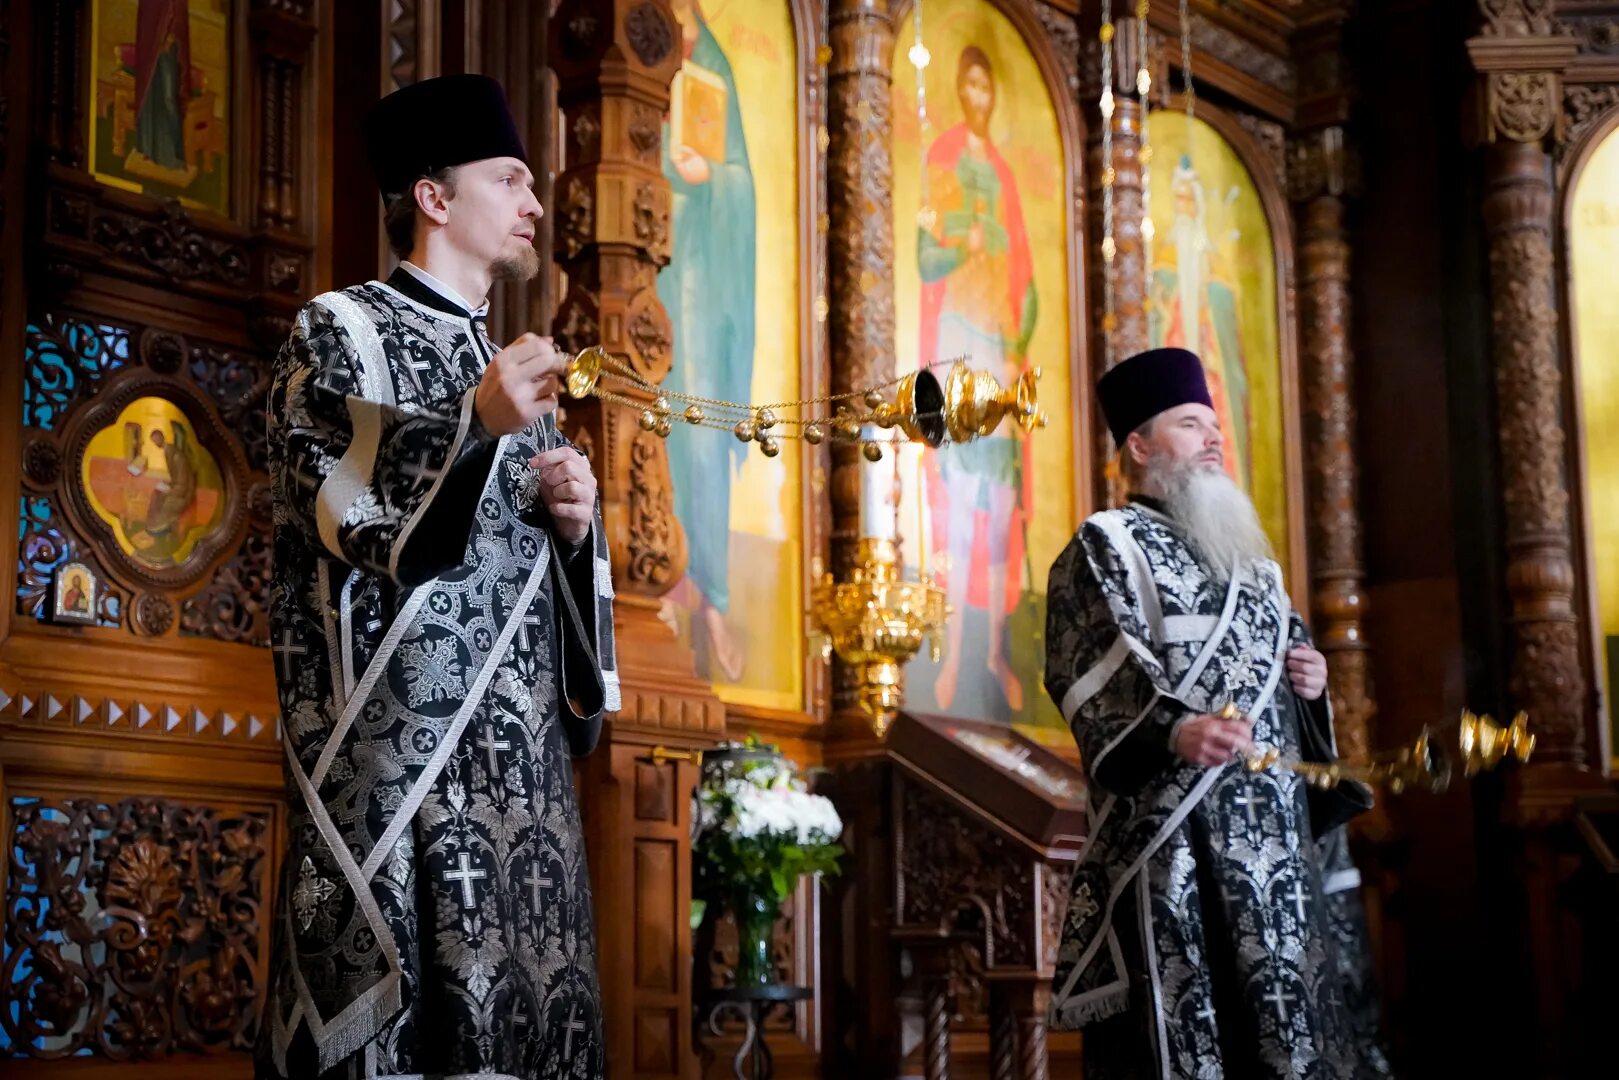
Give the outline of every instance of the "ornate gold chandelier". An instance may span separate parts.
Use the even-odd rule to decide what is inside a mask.
[[[847,580],[839,582],[829,573],[822,575],[812,592],[811,613],[818,630],[823,659],[829,659],[833,651],[859,673],[858,704],[871,720],[875,734],[883,739],[904,700],[903,667],[926,645],[934,662],[941,657],[940,634],[950,614],[944,591],[925,573],[918,581],[903,580],[896,540],[885,537],[864,537],[859,540],[855,563]]]

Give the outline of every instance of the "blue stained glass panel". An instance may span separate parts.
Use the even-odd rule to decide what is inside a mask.
[[[128,329],[114,325],[69,318],[63,319],[47,314],[38,321],[31,321],[26,326],[23,426],[47,430],[59,429],[72,402],[87,386],[130,363],[131,335]]]

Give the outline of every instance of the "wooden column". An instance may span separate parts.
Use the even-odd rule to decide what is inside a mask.
[[[1555,303],[1550,157],[1537,142],[1502,141],[1489,148],[1484,213],[1488,233],[1493,339],[1506,514],[1507,576],[1514,633],[1510,690],[1514,705],[1529,710],[1539,741],[1537,755],[1541,761],[1585,765],[1585,685],[1573,601],[1574,587],[1561,403],[1563,385],[1558,353],[1559,320]]]
[[[1133,18],[1115,22],[1112,74],[1114,101],[1111,119],[1102,117],[1099,104],[1103,84],[1102,53],[1094,22],[1088,27],[1080,76],[1087,121],[1088,141],[1090,306],[1094,372],[1097,377],[1118,362],[1149,347],[1148,296],[1149,276],[1141,230],[1143,170],[1146,164],[1140,160],[1143,114],[1135,89],[1139,58],[1137,22]],[[1111,131],[1113,258],[1105,254],[1105,180],[1103,131]],[[1104,506],[1121,503],[1125,492],[1111,468],[1097,471],[1098,496]],[[1112,462],[1116,450],[1106,424],[1096,424],[1097,461]],[[1108,282],[1112,282],[1113,312],[1107,313],[1105,299]],[[1161,38],[1151,31],[1148,46],[1161,54]],[[1081,395],[1087,400],[1094,398],[1088,386]]]
[[[1050,1080],[1047,1041],[1047,1017],[1050,1001],[1050,985],[1043,982],[1018,982],[1013,993],[1013,1008],[1018,1033],[1019,1055],[1019,1080]]]
[[[829,335],[832,392],[837,394],[891,379],[894,374],[895,326],[891,67],[894,32],[889,0],[831,0],[829,29],[832,53],[828,70],[828,271],[830,290]],[[832,548],[834,572],[842,575],[853,555],[858,524],[860,447],[841,443],[833,448],[832,503]],[[840,684],[839,705],[851,704]]]
[[[989,991],[989,1024],[990,1073],[992,1080],[1017,1080],[1018,1066],[1017,1020],[1003,984],[991,983]]]
[[[1550,5],[1542,0],[1480,0],[1484,26],[1466,45],[1477,74],[1478,136],[1486,145],[1483,220],[1488,242],[1492,337],[1503,491],[1507,589],[1512,629],[1509,691],[1512,707],[1526,710],[1538,739],[1534,762],[1509,774],[1505,812],[1512,855],[1512,911],[1521,913],[1529,949],[1524,1007],[1532,1012],[1521,1051],[1532,1056],[1537,1075],[1570,1075],[1580,1021],[1578,985],[1588,976],[1581,948],[1582,917],[1569,884],[1584,846],[1573,820],[1582,794],[1607,788],[1590,761],[1586,732],[1597,723],[1576,613],[1567,463],[1557,268],[1553,238],[1556,196],[1547,144],[1561,126],[1562,72],[1578,50],[1574,39],[1557,33]]]
[[[695,1077],[692,1041],[690,894],[690,791],[698,776],[695,760],[652,759],[653,744],[685,750],[722,738],[724,710],[706,682],[695,677],[692,656],[657,617],[659,599],[685,572],[685,539],[673,511],[672,483],[663,440],[639,429],[635,412],[593,401],[568,403],[565,429],[589,456],[598,479],[613,565],[623,709],[606,724],[601,746],[582,763],[580,793],[594,888],[610,1074],[616,1077]],[[660,169],[661,123],[669,105],[668,86],[680,62],[680,30],[665,0],[565,0],[554,15],[547,43],[564,117],[568,169],[555,182],[554,253],[569,281],[552,329],[560,345],[573,351],[598,342],[655,385],[671,370],[672,325],[655,292],[656,271],[670,258],[670,188]]]
[[[1496,378],[1499,441],[1503,470],[1507,559],[1506,584],[1511,603],[1513,638],[1509,691],[1514,707],[1527,710],[1538,739],[1537,762],[1585,767],[1588,685],[1573,597],[1575,591],[1562,400],[1564,394],[1554,252],[1552,167],[1545,141],[1560,121],[1561,71],[1575,53],[1574,39],[1552,34],[1550,5],[1529,0],[1482,0],[1486,21],[1482,35],[1467,42],[1474,67],[1480,73],[1481,136],[1488,145],[1483,213],[1489,248],[1493,362]]]
[[[1330,690],[1340,754],[1349,761],[1366,761],[1371,743],[1371,721],[1376,711],[1363,626],[1367,603],[1359,508],[1354,359],[1350,341],[1350,248],[1345,223],[1349,162],[1342,128],[1333,125],[1297,138],[1289,148],[1289,188],[1295,202],[1300,238],[1299,279],[1300,320],[1309,490],[1308,516],[1314,637],[1331,666]]]
[[[828,338],[833,394],[888,380],[894,373],[895,323],[891,74],[895,27],[889,0],[831,0],[829,8],[830,57],[827,70]],[[867,718],[855,704],[852,671],[834,661],[834,697],[824,757],[833,770],[822,790],[832,797],[844,822],[845,863],[827,907],[824,954],[832,960],[821,1004],[825,1030],[837,1036],[825,1046],[826,1076],[890,1074],[897,1063],[898,1035],[889,1003],[896,989],[897,973],[890,933],[892,918],[890,846],[891,768]],[[860,458],[858,446],[833,446],[831,560],[833,572],[842,576],[853,559],[858,528]]]
[[[949,1080],[951,1073],[951,1017],[953,1012],[947,971],[930,973],[925,983],[924,1044],[924,1075],[927,1080]]]

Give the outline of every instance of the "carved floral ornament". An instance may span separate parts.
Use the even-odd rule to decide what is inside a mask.
[[[1553,19],[1554,0],[1478,0],[1483,22],[1478,35],[1466,42],[1471,63],[1481,78],[1481,135],[1484,141],[1536,142],[1550,135],[1562,137],[1562,78],[1580,51],[1580,40]]]
[[[1491,74],[1488,89],[1488,117],[1492,140],[1496,135],[1517,142],[1533,142],[1545,137],[1558,121],[1560,112],[1560,82],[1557,76],[1548,72],[1499,72]]]
[[[1484,36],[1519,37],[1551,34],[1552,30],[1552,14],[1555,0],[1481,0],[1479,5],[1485,20]]]
[[[667,20],[657,6],[649,0],[630,11],[625,21],[626,36],[637,57],[648,68],[655,67],[666,58],[673,49],[674,33]]]
[[[1619,85],[1598,85],[1580,84],[1565,87],[1563,101],[1563,135],[1560,141],[1559,152],[1565,151],[1570,147],[1579,145],[1591,129],[1604,119],[1611,110],[1619,107]]]
[[[15,831],[8,839],[5,932],[7,962],[0,970],[0,1023],[8,1055],[53,1059],[89,1054],[124,1062],[188,1051],[206,1053],[252,1048],[263,950],[268,943],[262,903],[267,890],[269,811],[227,811],[133,798],[116,803],[14,796],[6,810]]]

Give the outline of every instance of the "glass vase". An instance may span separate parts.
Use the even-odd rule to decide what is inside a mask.
[[[778,982],[773,956],[773,934],[778,915],[777,905],[771,897],[744,895],[737,898],[733,905],[733,914],[736,925],[738,945],[738,957],[735,969],[735,984],[738,988],[771,986]]]

